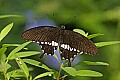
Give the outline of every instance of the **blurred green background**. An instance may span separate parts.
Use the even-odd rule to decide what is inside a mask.
[[[120,40],[120,0],[0,0],[0,15],[15,14],[20,15],[23,17],[15,18],[8,18],[0,19],[0,30],[1,30],[8,24],[12,22],[14,23],[14,26],[12,30],[8,36],[4,39],[3,43],[23,43],[24,41],[21,37],[22,32],[23,32],[26,25],[27,21],[25,13],[28,11],[31,11],[35,13],[35,18],[36,20],[43,16],[45,16],[54,21],[54,23],[58,26],[60,26],[70,19],[71,19],[75,16],[77,17],[65,25],[67,29],[71,29],[78,28],[82,29],[90,34],[95,33],[102,33],[105,35],[103,36],[97,37],[93,39],[93,42],[108,41]],[[107,67],[105,66],[95,66],[97,67],[88,66],[89,69],[89,67],[93,70],[99,71],[99,72],[103,73],[104,76],[99,78],[89,78],[85,80],[120,80],[120,46],[118,43],[117,45],[113,45],[101,48],[99,48],[99,55],[95,56],[91,56],[87,55],[83,56],[83,60],[98,61],[102,61],[107,62],[111,65]],[[33,50],[35,50],[34,47]]]

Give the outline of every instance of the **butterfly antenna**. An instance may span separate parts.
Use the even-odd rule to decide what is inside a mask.
[[[71,19],[70,19],[64,23],[64,25],[68,23],[77,17],[75,16]]]

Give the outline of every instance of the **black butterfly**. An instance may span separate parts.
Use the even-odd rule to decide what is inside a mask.
[[[96,55],[98,52],[98,50],[94,43],[90,40],[84,36],[76,32],[71,31],[69,30],[65,30],[65,28],[63,25],[61,28],[50,26],[41,26],[33,28],[32,28],[25,31],[22,35],[23,39],[30,41],[31,41],[35,42],[42,46],[42,50],[45,52],[42,54],[52,55],[54,54],[54,50],[56,50],[59,45],[59,48],[62,53],[61,54],[62,59],[65,59],[69,61],[69,64],[67,65],[71,66],[71,61],[75,56],[83,53],[87,54]]]

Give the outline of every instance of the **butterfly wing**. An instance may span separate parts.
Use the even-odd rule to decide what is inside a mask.
[[[44,53],[51,54],[53,55],[54,53],[54,46],[53,48],[54,44],[53,46],[52,41],[57,42],[58,41],[58,37],[57,37],[59,34],[59,28],[57,28],[49,26],[40,26],[42,27],[37,27],[26,30],[28,31],[23,32],[22,36],[23,38],[24,39],[29,41],[33,41],[38,43],[43,46],[42,47],[42,48],[44,51]]]
[[[68,30],[64,30],[64,33],[63,38],[64,36],[63,40],[63,44],[68,47],[66,48],[67,47],[62,47],[62,49],[61,49],[63,52],[62,56],[68,59],[72,58],[78,54],[84,53],[89,54],[96,55],[98,52],[98,50],[94,43],[90,40],[84,36],[78,33]]]

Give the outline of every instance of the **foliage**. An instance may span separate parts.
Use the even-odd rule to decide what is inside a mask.
[[[41,78],[47,76],[52,76],[53,79],[61,80],[60,79],[64,80],[67,76],[71,76],[75,77],[77,76],[94,77],[101,77],[103,76],[102,73],[96,71],[90,70],[83,70],[85,69],[78,70],[73,66],[74,67],[66,67],[65,64],[61,63],[60,64],[60,70],[58,71],[48,68],[45,64],[43,64],[40,62],[39,61],[27,58],[29,56],[38,55],[36,54],[41,54],[40,52],[34,51],[30,51],[28,50],[30,49],[24,47],[31,43],[31,41],[27,41],[29,42],[26,42],[22,44],[3,44],[1,48],[0,49],[0,78],[3,79],[8,80],[13,79],[11,78],[17,79],[19,78],[20,80],[23,76],[24,77],[28,80],[35,80],[39,78]],[[30,75],[30,71],[29,68],[26,63],[45,69],[45,70],[48,71],[41,74],[35,76],[37,77],[32,78],[32,75]],[[103,62],[96,62],[86,61],[82,61],[84,62],[80,62],[77,64],[75,66],[84,64],[87,65],[98,66],[102,65],[103,67],[103,65],[107,66],[110,64]],[[8,25],[1,31],[0,36],[0,40],[1,42],[4,38],[10,31],[13,26],[13,23],[12,23]],[[112,42],[102,42],[96,43],[97,48],[98,47],[102,47],[108,45],[116,44],[120,43],[120,41],[112,41],[114,42],[110,41]],[[85,33],[83,30],[75,29],[76,30],[72,30],[80,33],[81,33],[82,30],[82,33],[82,34],[89,38],[90,38],[96,37],[104,34],[97,33],[99,34],[88,35],[88,33]],[[8,63],[12,60],[16,61],[16,62],[19,67],[19,69],[14,68],[12,64]],[[6,52],[9,47],[13,47],[11,46],[18,46],[10,52],[8,56],[6,56]],[[27,49],[27,51],[22,52],[23,48],[25,50]],[[61,76],[61,73],[63,71],[64,73],[65,74]],[[59,60],[58,58],[57,60]]]

